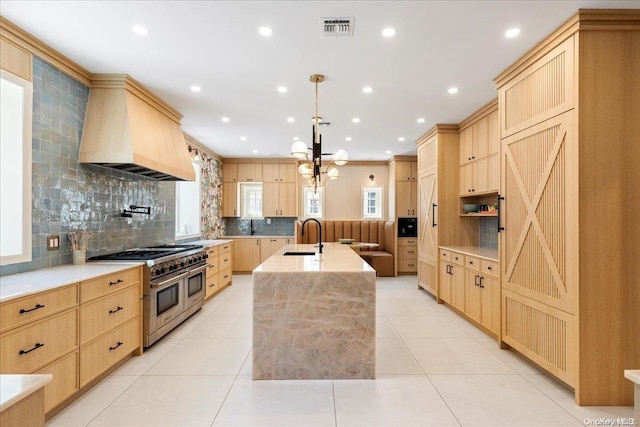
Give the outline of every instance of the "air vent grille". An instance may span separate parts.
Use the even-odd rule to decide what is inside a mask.
[[[321,32],[323,36],[353,36],[354,19],[356,18],[350,17],[344,18],[321,18]]]

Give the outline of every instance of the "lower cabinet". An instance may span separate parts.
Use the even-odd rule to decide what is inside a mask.
[[[79,353],[77,350],[65,356],[34,372],[34,374],[51,374],[53,378],[51,382],[45,386],[45,412],[49,411],[75,393],[78,389],[78,365]]]
[[[397,264],[398,273],[416,273],[418,269],[417,264],[417,238],[405,238],[397,238]]]
[[[252,272],[260,263],[260,244],[261,238],[239,238],[234,239],[233,252],[233,272]]]
[[[500,330],[500,285],[498,277],[499,268],[498,262],[471,256],[441,248],[440,252],[439,275],[439,299],[454,307],[468,318],[492,333],[498,337]]]
[[[209,298],[227,286],[231,284],[232,280],[232,276],[231,272],[232,268],[233,246],[232,242],[222,243],[206,247],[207,256],[208,254],[207,262],[205,299]]]
[[[260,244],[260,250],[261,258],[260,262],[262,263],[265,261],[285,245],[293,243],[293,239],[283,238],[262,238]]]

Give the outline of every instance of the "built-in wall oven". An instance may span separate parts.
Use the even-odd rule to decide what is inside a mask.
[[[151,345],[201,308],[204,302],[206,279],[206,261],[207,255],[201,246],[183,246],[165,245],[159,247],[138,249],[89,258],[90,261],[116,260],[145,260],[143,287],[143,343],[146,348]]]

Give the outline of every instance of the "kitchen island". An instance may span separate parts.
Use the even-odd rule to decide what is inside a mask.
[[[306,255],[284,255],[293,252],[317,252],[317,248],[312,245],[286,245],[253,271],[253,379],[373,379],[375,375],[375,353],[376,271],[346,245],[335,243],[325,243],[322,254]]]

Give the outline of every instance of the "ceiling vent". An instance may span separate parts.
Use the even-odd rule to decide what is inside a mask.
[[[321,18],[321,32],[323,36],[353,36],[354,17],[349,17],[347,18]]]

